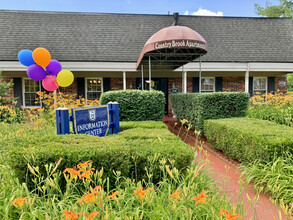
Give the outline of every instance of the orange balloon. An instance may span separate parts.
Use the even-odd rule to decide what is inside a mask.
[[[37,65],[44,67],[48,66],[51,60],[51,56],[48,50],[44,48],[38,47],[40,48],[36,48],[33,52],[32,57],[33,55],[33,59]]]

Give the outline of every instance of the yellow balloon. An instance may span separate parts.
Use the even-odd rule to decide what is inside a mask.
[[[62,70],[58,73],[57,78],[57,82],[59,86],[63,87],[67,87],[71,85],[72,84],[74,80],[74,76],[72,72],[68,70]]]

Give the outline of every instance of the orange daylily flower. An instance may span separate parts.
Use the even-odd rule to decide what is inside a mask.
[[[169,198],[171,201],[172,199],[173,198],[180,200],[181,198],[180,197],[181,193],[179,191],[181,190],[175,190],[177,191],[173,192],[174,193],[170,195]]]
[[[82,170],[86,170],[87,166],[91,163],[91,160],[90,160],[88,161],[87,161],[83,163],[79,163],[77,166],[78,168]]]
[[[233,220],[242,219],[242,216],[241,216],[237,214],[230,213],[226,210],[221,208],[220,210],[220,214],[222,217],[224,213],[225,214],[226,220]]]
[[[23,133],[24,131],[24,129],[20,129],[19,132],[19,133]]]
[[[78,171],[73,168],[67,168],[62,172],[65,173],[69,173],[71,178],[72,179],[73,179],[77,176],[80,176],[80,171]]]
[[[86,194],[81,198],[77,200],[78,201],[76,202],[81,204],[83,202],[88,203],[90,202],[95,203],[96,199],[94,194],[93,193],[90,193]]]
[[[112,192],[112,194],[106,198],[116,200],[117,199],[116,195],[120,192],[118,191],[114,191],[116,192]]]
[[[93,211],[95,212],[93,212],[87,216],[86,220],[93,220],[94,218],[94,216],[99,215],[99,212]]]
[[[133,194],[138,194],[139,195],[141,200],[143,200],[147,192],[148,194],[150,191],[154,191],[154,189],[152,188],[150,188],[143,190],[143,188],[136,190],[135,189]]]
[[[18,198],[13,200],[12,204],[11,205],[11,206],[15,206],[15,207],[19,206],[21,209],[23,205],[26,201],[27,203],[27,198],[32,198],[30,197],[26,197],[22,198],[20,197]]]
[[[93,174],[93,170],[94,170],[96,169],[92,168],[89,170],[79,170],[79,176],[81,180],[83,176],[84,178],[88,179],[92,179],[91,178],[90,176]]]
[[[93,194],[96,195],[100,192],[99,191],[103,190],[102,189],[102,187],[100,186],[96,186],[92,191]]]
[[[202,191],[196,198],[196,196],[191,199],[192,200],[197,200],[195,204],[196,205],[199,203],[205,204],[205,200],[208,196],[209,195],[205,195],[206,191]]]
[[[65,220],[77,220],[79,215],[87,216],[83,213],[81,212],[76,213],[72,212],[71,212],[65,209],[64,212],[64,214],[60,217],[63,218],[64,216]]]

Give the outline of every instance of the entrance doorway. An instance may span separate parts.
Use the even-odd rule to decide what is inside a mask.
[[[164,93],[166,101],[165,106],[165,114],[168,114],[168,78],[154,78],[150,79],[153,81],[151,83],[152,89],[159,91],[161,91]],[[140,78],[136,78],[136,88],[141,90],[142,88],[142,79]],[[149,90],[149,86],[150,84],[148,80],[148,79],[145,78],[144,81],[144,90]]]

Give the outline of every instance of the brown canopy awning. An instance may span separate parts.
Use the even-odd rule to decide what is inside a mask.
[[[141,64],[147,64],[150,56],[151,62],[153,67],[157,69],[175,69],[207,53],[208,49],[207,43],[203,37],[198,33],[190,28],[185,26],[170,26],[160,30],[150,37],[148,41],[146,42],[137,62],[136,66],[137,70]]]

